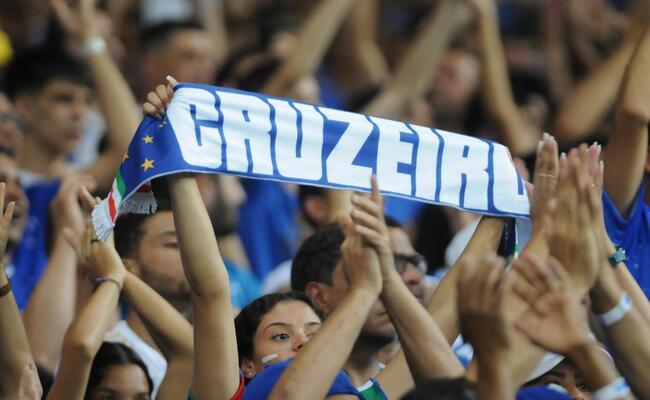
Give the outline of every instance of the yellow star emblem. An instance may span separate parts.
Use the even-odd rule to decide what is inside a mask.
[[[128,159],[129,159],[128,153],[125,153],[123,157],[122,163],[123,163]]]
[[[153,142],[153,137],[152,137],[148,135],[146,135],[143,139],[143,142],[144,140],[145,144],[149,144]]]
[[[141,167],[144,168],[145,173],[148,169],[154,168],[154,160],[150,160],[146,158],[143,164],[142,163]]]

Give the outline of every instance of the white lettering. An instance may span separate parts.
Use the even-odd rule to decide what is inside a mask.
[[[485,142],[475,138],[438,130],[436,132],[442,136],[445,144],[442,161],[443,168],[440,198],[440,202],[451,204],[465,208],[481,210],[487,209],[487,196],[489,177],[487,172],[489,145]],[[463,180],[465,184],[464,192],[463,189]]]
[[[223,132],[227,146],[226,151],[227,167],[230,172],[247,172],[249,168],[247,153],[247,145],[250,149],[252,172],[258,174],[273,175],[273,167],[271,155],[270,137],[269,133],[271,129],[270,112],[269,105],[257,97],[236,93],[216,91],[221,100],[221,109],[223,116]]]
[[[183,159],[190,165],[208,168],[219,168],[222,163],[221,149],[222,143],[216,124],[219,119],[218,111],[214,106],[216,98],[208,91],[194,88],[182,87],[177,90],[177,98],[196,100],[194,120],[190,111],[192,105],[177,100],[171,103],[167,111],[167,117],[177,137]],[[190,130],[186,127],[195,127]]]
[[[372,168],[351,164],[368,138],[374,127],[363,115],[331,109],[323,108],[319,108],[328,119],[348,123],[348,126],[341,136],[338,142],[327,158],[326,162],[328,182],[333,183],[368,188],[372,172]]]
[[[318,113],[314,106],[306,104],[294,103],[295,109],[288,102],[276,99],[268,99],[269,103],[273,106],[276,112],[275,116],[276,128],[275,149],[276,161],[279,173],[285,177],[310,180],[319,180],[322,176],[322,162],[323,128],[324,123],[322,115]],[[298,144],[298,115],[296,109],[298,109],[302,118],[301,124],[302,130],[302,141]]]
[[[407,195],[411,195],[411,175],[398,172],[397,169],[399,163],[412,165],[413,144],[400,141],[400,132],[413,134],[405,123],[374,117],[369,118],[379,127],[379,135],[377,157],[377,179],[381,189],[391,192]]]
[[[415,196],[421,198],[433,201],[435,197],[436,190],[438,186],[437,177],[437,165],[438,153],[440,150],[440,141],[437,135],[429,128],[413,125],[410,126],[418,135],[419,140],[418,144],[417,153],[416,186]]]
[[[507,148],[504,146],[496,144],[494,147],[494,177],[495,177],[493,194],[494,196],[494,207],[501,211],[523,214],[529,214],[529,203],[526,191],[522,181],[522,194],[518,192],[520,178],[516,171]]]

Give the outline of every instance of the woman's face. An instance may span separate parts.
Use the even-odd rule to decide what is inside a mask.
[[[591,394],[589,389],[580,373],[572,363],[564,361],[538,379],[537,383],[540,384],[545,385],[553,383],[563,387],[572,399],[587,400],[591,400]]]
[[[144,371],[138,366],[134,364],[128,364],[126,365],[117,365],[108,368],[103,378],[100,382],[92,391],[90,397],[91,400],[150,400],[149,390],[150,390],[148,381]]]
[[[295,356],[298,351],[303,347],[320,328],[321,320],[309,305],[301,301],[293,300],[278,303],[262,318],[256,332],[254,340],[254,360],[247,361],[244,371],[248,378],[263,370],[265,366],[282,361]]]

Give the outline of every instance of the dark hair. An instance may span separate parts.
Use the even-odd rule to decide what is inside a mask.
[[[305,203],[308,198],[313,197],[325,197],[326,193],[326,189],[321,187],[305,185],[298,185],[298,192],[299,206],[302,214],[304,218],[309,224],[313,229],[318,229],[318,225],[314,219],[308,214],[305,207]]]
[[[154,50],[158,50],[166,46],[171,36],[178,31],[185,30],[199,30],[203,32],[204,28],[198,21],[191,19],[187,20],[181,21],[165,21],[146,28],[140,33],[140,38],[141,48],[143,52],[148,52]]]
[[[293,290],[304,292],[306,287],[309,282],[318,282],[327,284],[331,284],[331,280],[332,274],[337,264],[341,258],[341,252],[340,247],[344,240],[344,234],[338,224],[330,224],[313,234],[303,242],[293,260],[291,276],[291,286]]]
[[[101,382],[109,368],[115,366],[119,366],[132,364],[141,368],[146,377],[149,388],[149,395],[153,390],[153,383],[148,371],[147,367],[140,357],[129,347],[121,343],[105,342],[102,344],[93,360],[86,391],[85,399],[90,399],[90,395],[93,389]]]
[[[450,378],[432,379],[419,384],[412,390],[402,397],[402,400],[428,400],[432,399],[441,400],[474,400],[478,398],[474,385],[462,377],[460,378]]]
[[[290,301],[301,301],[309,306],[318,316],[322,320],[322,313],[316,309],[310,298],[304,293],[294,291],[285,293],[274,293],[265,295],[258,298],[247,305],[242,309],[235,319],[235,324],[239,362],[241,364],[244,359],[252,359],[254,352],[254,338],[258,327],[263,317],[279,303]]]
[[[13,101],[19,94],[36,94],[46,86],[51,80],[59,79],[90,87],[92,86],[92,80],[86,65],[80,60],[75,58],[63,50],[52,48],[32,48],[16,55],[7,68],[3,85],[8,97]]]
[[[142,226],[146,220],[156,214],[143,214],[129,213],[120,215],[115,222],[114,233],[115,247],[120,257],[125,258],[134,256],[137,253],[143,233]],[[158,197],[156,198],[158,205],[156,213],[164,211],[172,211],[169,202]]]

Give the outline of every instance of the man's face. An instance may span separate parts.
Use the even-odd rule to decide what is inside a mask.
[[[15,247],[21,241],[26,223],[28,212],[28,201],[23,189],[18,180],[18,169],[14,160],[6,154],[0,154],[0,182],[6,183],[4,205],[7,206],[9,202],[14,201],[16,204],[12,222],[9,230],[8,249]]]
[[[141,226],[142,235],[135,261],[139,270],[140,278],[154,289],[180,312],[186,316],[190,316],[191,303],[189,286],[184,274],[173,218],[171,211],[160,211],[148,218]]]
[[[378,299],[374,303],[362,328],[360,335],[365,340],[373,341],[382,345],[386,345],[395,340],[397,336],[396,331],[382,302]],[[328,297],[329,301],[328,308],[330,314],[340,304],[347,294],[349,286],[344,275],[343,267],[340,261],[332,273],[332,282],[331,291]]]
[[[419,267],[408,261],[401,261],[406,264],[401,274],[402,279],[414,296],[423,304],[424,299],[424,291],[423,272],[417,268]],[[391,248],[395,256],[403,259],[419,255],[413,247],[409,238],[404,230],[400,228],[394,228],[390,227],[388,230],[389,232]]]
[[[47,147],[49,151],[59,155],[67,155],[75,150],[82,134],[88,110],[91,92],[88,87],[64,80],[56,79],[46,84],[38,94],[28,96],[19,102],[25,105],[17,108],[25,120],[29,134],[36,135],[42,145]]]
[[[218,61],[213,50],[213,44],[207,32],[199,30],[188,29],[184,30],[179,30],[172,34],[165,48],[158,53],[157,62],[157,80],[161,82],[168,73],[180,82],[189,82],[205,84],[211,84],[214,78]]]
[[[459,115],[462,110],[467,106],[478,88],[480,80],[480,67],[476,57],[467,52],[459,50],[453,50],[445,55],[437,72],[432,83],[431,100],[436,115],[442,115],[446,114]]]

